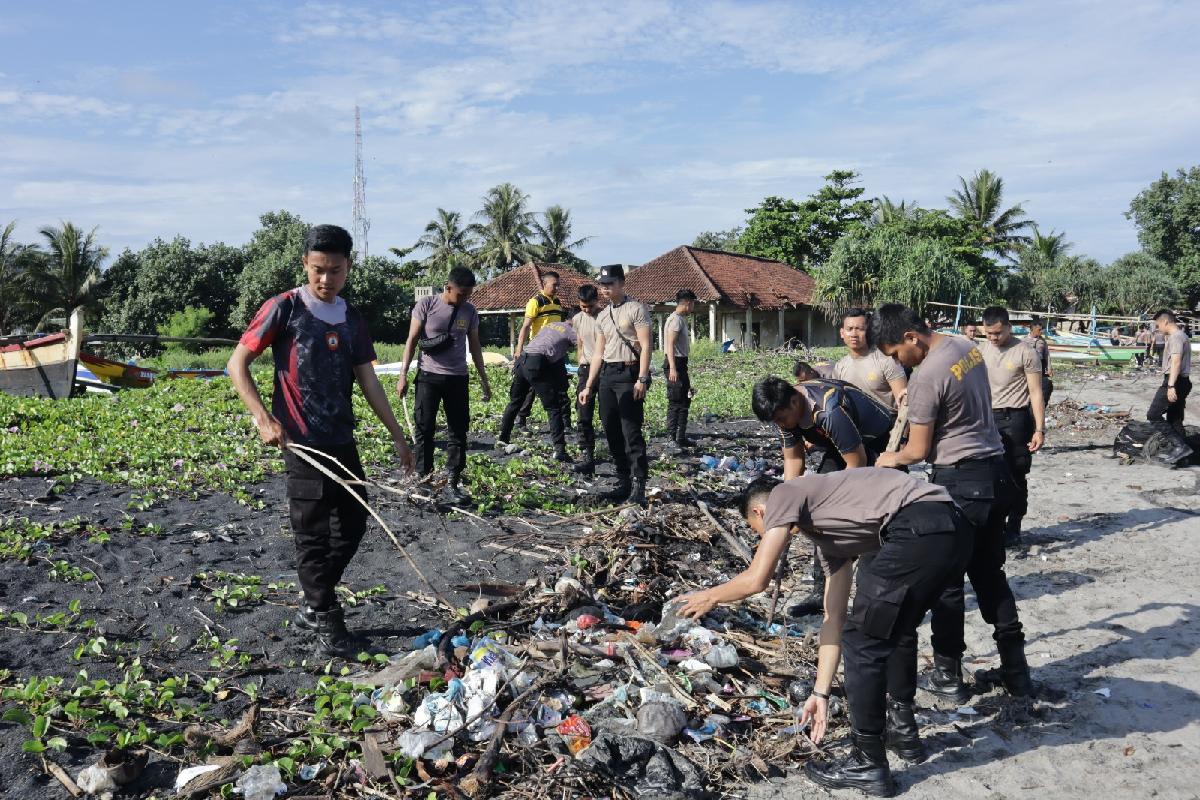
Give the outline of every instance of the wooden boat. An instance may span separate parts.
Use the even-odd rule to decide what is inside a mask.
[[[1101,345],[1097,344],[1089,345],[1080,345],[1047,343],[1050,359],[1112,363],[1126,363],[1135,358],[1136,354],[1144,352],[1144,348]]]
[[[78,310],[71,315],[70,330],[47,335],[10,337],[0,339],[0,391],[10,395],[42,397],[57,399],[69,397],[73,392],[78,362],[82,313]]]
[[[226,376],[228,372],[224,369],[214,369],[195,368],[191,369],[178,369],[168,370],[162,377],[168,379],[208,379]]]
[[[101,357],[87,352],[81,352],[79,356],[81,362],[98,378],[103,382],[124,388],[145,388],[150,386],[158,375],[156,370],[119,362]]]

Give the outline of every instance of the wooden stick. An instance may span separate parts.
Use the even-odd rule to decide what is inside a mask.
[[[739,539],[729,532],[715,517],[709,510],[705,502],[698,499],[693,494],[694,502],[704,515],[717,529],[732,551],[738,555],[748,564],[752,562],[753,555],[749,548]]]
[[[905,396],[897,411],[897,417],[890,435],[887,447],[887,452],[895,452],[899,450],[900,442],[908,423],[908,414],[907,397]]]
[[[81,797],[83,793],[79,786],[74,781],[63,769],[53,762],[44,759],[44,765],[48,773],[58,780],[72,797]]]

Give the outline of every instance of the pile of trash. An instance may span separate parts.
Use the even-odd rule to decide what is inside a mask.
[[[1103,429],[1122,425],[1129,420],[1131,413],[1130,409],[1110,405],[1082,404],[1065,400],[1059,403],[1051,405],[1047,410],[1046,423],[1047,428],[1070,431],[1075,430],[1082,431]]]
[[[516,785],[538,796],[561,796],[557,782],[569,781],[573,794],[586,785],[607,796],[616,785],[632,797],[705,797],[727,781],[766,776],[812,755],[816,749],[802,734],[797,720],[814,678],[816,624],[775,623],[771,609],[718,609],[700,622],[678,617],[671,596],[724,580],[743,563],[721,547],[676,537],[654,539],[648,518],[631,522],[627,513],[615,532],[593,533],[559,562],[521,587],[486,586],[504,596],[476,601],[469,616],[418,637],[381,670],[350,676],[354,684],[374,688],[355,702],[371,703],[388,729],[381,748],[418,761],[471,798]],[[679,505],[656,509],[658,519],[676,518],[675,530],[709,523],[703,519],[678,521],[690,507]]]

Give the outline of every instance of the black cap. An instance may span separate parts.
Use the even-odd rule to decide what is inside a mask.
[[[600,267],[598,281],[601,284],[611,284],[618,280],[625,281],[625,275],[623,266],[619,264],[605,265]]]

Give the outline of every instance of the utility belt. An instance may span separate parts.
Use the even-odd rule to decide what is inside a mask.
[[[938,501],[922,501],[911,503],[900,509],[880,531],[880,538],[884,543],[893,537],[893,531],[908,530],[917,536],[932,534],[948,534],[958,532],[965,522],[961,511],[954,502]]]
[[[993,465],[1004,465],[1004,459],[1002,454],[980,457],[967,458],[954,463],[944,465],[940,464],[931,466],[933,471],[955,471],[978,470]]]
[[[615,361],[611,362],[607,361],[603,362],[602,368],[602,372],[617,371],[631,368],[635,368],[639,366],[639,360],[633,360],[631,361]]]
[[[1003,419],[1019,418],[1031,414],[1031,406],[1027,405],[1022,407],[1010,408],[993,408],[993,414],[994,418]]]

